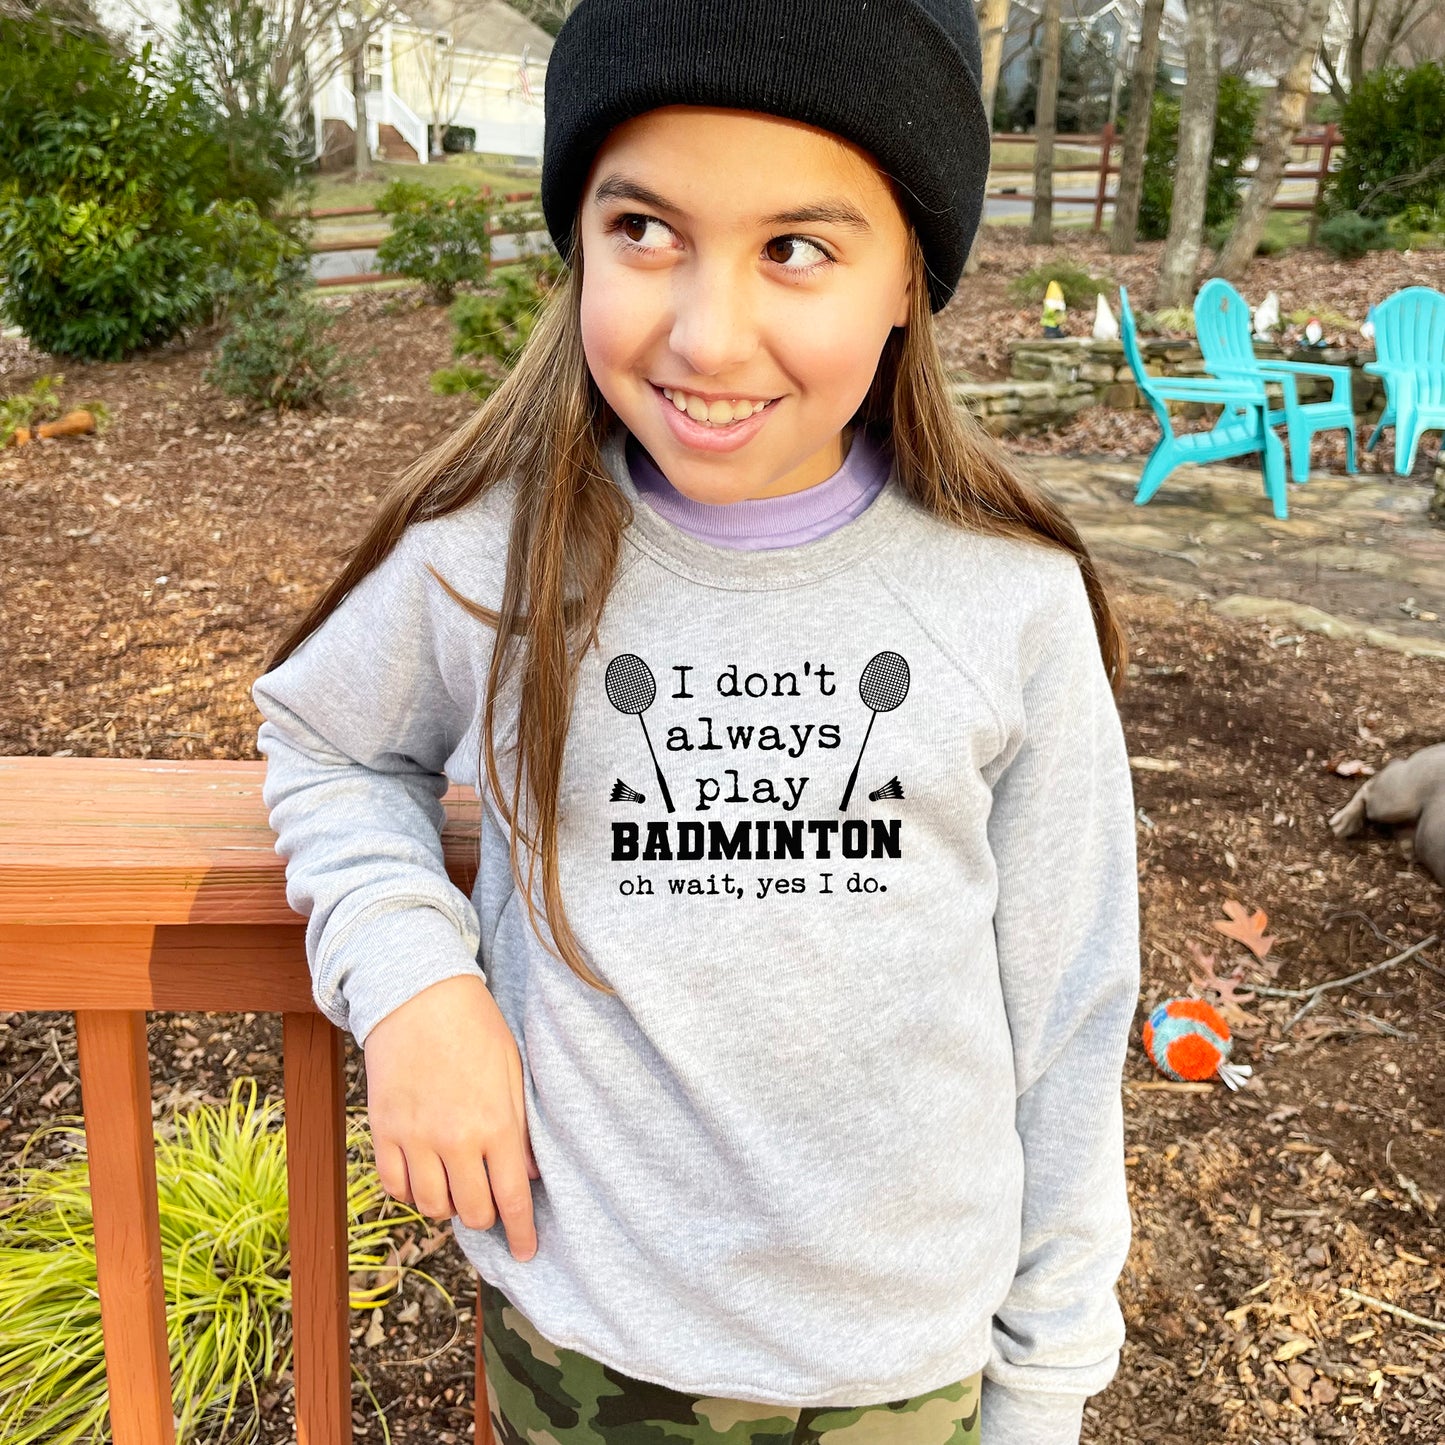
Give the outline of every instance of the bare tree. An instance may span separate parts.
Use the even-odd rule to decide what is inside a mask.
[[[1110,251],[1115,255],[1131,254],[1135,248],[1145,160],[1160,48],[1160,34],[1165,0],[1146,0],[1141,19],[1141,35],[1132,73],[1130,105],[1125,126],[1110,241]]]
[[[1344,0],[1342,6],[1349,23],[1348,38],[1342,50],[1332,54],[1329,45],[1321,51],[1321,62],[1335,100],[1343,104],[1354,81],[1369,71],[1391,61],[1412,59],[1415,53],[1411,43],[1420,29],[1432,30],[1439,22],[1439,0]]]
[[[1219,63],[1218,0],[1188,0],[1188,31],[1185,90],[1181,105],[1178,145],[1170,219],[1155,298],[1155,307],[1183,307],[1190,303],[1201,246],[1217,108]]]
[[[221,106],[234,116],[243,113],[263,94],[284,97],[290,117],[298,129],[309,127],[312,94],[349,63],[349,58],[335,42],[348,0],[178,0],[175,25],[168,25],[161,10],[136,0],[118,0],[121,13],[147,23],[162,49],[176,49],[183,32]]]
[[[432,27],[418,34],[408,32],[394,37],[393,42],[400,52],[414,56],[427,95],[429,146],[431,156],[442,155],[442,132],[454,122],[461,108],[463,95],[454,82],[457,77],[455,38],[457,22],[462,9],[461,0],[434,0],[427,12]]]
[[[1303,0],[1295,6],[1298,46],[1292,64],[1279,81],[1267,111],[1257,166],[1242,206],[1216,268],[1217,275],[1238,281],[1247,271],[1264,230],[1290,154],[1294,135],[1304,120],[1318,53],[1332,0]]]
[[[1033,182],[1033,202],[1029,239],[1038,245],[1052,242],[1053,162],[1062,39],[1061,0],[1046,0],[1043,15],[1043,37],[1036,97],[1035,146]]]
[[[991,133],[1004,42],[1010,7],[1010,0],[980,0],[978,15],[981,45],[980,91],[985,123]],[[972,275],[977,270],[980,258],[979,236],[977,232],[963,271]]]

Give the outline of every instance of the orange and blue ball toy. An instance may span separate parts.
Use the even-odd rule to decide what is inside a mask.
[[[1233,1043],[1230,1027],[1219,1010],[1202,998],[1183,997],[1166,1000],[1153,1010],[1144,1024],[1143,1039],[1145,1050],[1158,1069],[1169,1078],[1178,1081],[1202,1081],[1218,1074],[1231,1089],[1237,1089],[1252,1071],[1249,1067],[1227,1063]]]

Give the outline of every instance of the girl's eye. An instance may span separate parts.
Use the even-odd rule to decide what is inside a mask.
[[[610,229],[619,233],[625,242],[634,248],[644,250],[656,249],[654,245],[649,245],[644,242],[649,227],[656,226],[665,231],[671,230],[665,223],[655,217],[636,214],[626,214],[619,216]]]
[[[785,235],[772,238],[764,247],[764,256],[793,276],[808,276],[835,262],[834,257],[819,243],[803,236]],[[671,227],[657,217],[638,213],[623,213],[607,223],[606,230],[617,237],[623,249],[640,254],[654,254],[665,247],[665,237],[672,234]],[[660,239],[656,234],[649,240],[649,230],[655,227],[664,235]]]
[[[768,258],[794,274],[809,274],[832,262],[833,258],[820,244],[803,236],[779,236],[769,241],[764,249]],[[814,259],[803,265],[788,265],[789,261],[800,254],[798,248],[803,248],[802,254],[807,261],[807,253],[813,253]]]

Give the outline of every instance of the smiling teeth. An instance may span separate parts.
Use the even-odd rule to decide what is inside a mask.
[[[696,396],[663,386],[663,393],[679,411],[684,411],[692,420],[709,425],[724,425],[744,419],[764,409],[769,403],[743,400],[707,402]]]

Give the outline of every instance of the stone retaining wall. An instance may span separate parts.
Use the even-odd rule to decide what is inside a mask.
[[[1010,379],[980,383],[961,376],[954,379],[954,394],[994,435],[1048,429],[1088,406],[1105,405],[1126,410],[1144,404],[1123,353],[1122,342],[1097,341],[1091,338],[1029,338],[1010,343]],[[1353,372],[1353,397],[1356,414],[1373,424],[1383,407],[1383,382],[1362,370],[1363,364],[1374,359],[1374,352],[1329,348],[1287,354],[1277,346],[1258,343],[1255,349],[1260,359],[1289,359],[1350,366]],[[1140,338],[1140,348],[1146,370],[1152,375],[1207,376],[1197,343],[1190,339]],[[1329,379],[1300,377],[1298,381],[1300,400],[1322,399],[1331,393]],[[1209,409],[1198,404],[1180,404],[1178,410],[1184,416],[1205,414]]]

